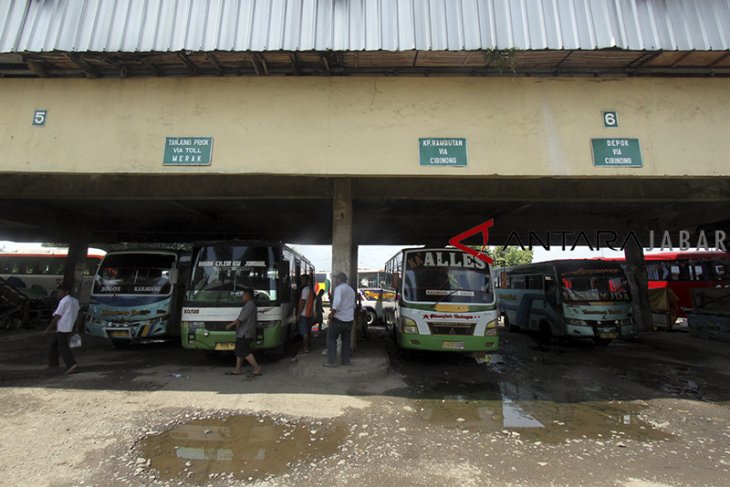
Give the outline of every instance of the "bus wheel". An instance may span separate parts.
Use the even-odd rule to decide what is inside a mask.
[[[608,339],[596,337],[594,337],[593,340],[596,346],[608,346],[612,341],[612,339]]]
[[[508,329],[509,332],[516,333],[520,331],[520,328],[515,325],[511,323],[507,315],[503,315],[503,322],[504,326]]]
[[[540,323],[538,335],[538,342],[542,345],[549,345],[552,339],[552,332],[550,326],[547,322],[543,321]]]
[[[370,310],[366,310],[365,313],[365,325],[369,327],[374,325],[376,321],[377,317],[374,311]]]

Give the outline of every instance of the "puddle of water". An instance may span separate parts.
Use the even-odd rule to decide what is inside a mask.
[[[499,383],[500,399],[493,399],[493,390],[486,388],[482,392],[472,391],[467,392],[457,388],[458,393],[442,395],[440,399],[415,399],[417,415],[423,421],[449,428],[459,428],[487,432],[507,430],[518,431],[523,438],[548,443],[561,443],[569,440],[591,439],[595,440],[628,439],[643,441],[655,441],[668,439],[672,437],[639,419],[644,406],[630,402],[614,401],[570,401],[564,398],[551,398],[529,386],[506,383]]]
[[[190,421],[158,435],[145,438],[140,445],[144,456],[151,460],[151,468],[157,469],[163,479],[184,478],[200,483],[209,481],[211,473],[221,476],[233,475],[236,479],[259,479],[289,471],[293,463],[316,460],[336,452],[348,432],[340,424],[316,425],[297,423],[278,424],[270,419],[247,415],[218,419],[205,419]]]

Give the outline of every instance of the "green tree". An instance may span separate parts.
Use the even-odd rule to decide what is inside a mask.
[[[516,246],[509,246],[507,247],[497,246],[495,247],[491,247],[486,251],[494,261],[491,267],[507,267],[516,265],[532,263],[533,255],[533,250],[523,249]]]

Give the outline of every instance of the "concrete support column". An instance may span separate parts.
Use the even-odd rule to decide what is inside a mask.
[[[624,250],[626,261],[626,266],[627,276],[632,297],[633,315],[640,332],[645,331],[651,331],[653,328],[652,317],[648,292],[648,278],[646,270],[643,249],[634,241],[628,242]]]
[[[79,238],[69,244],[64,275],[64,283],[68,284],[72,289],[71,294],[78,299],[81,294],[83,282],[83,278],[86,265],[86,258],[88,251],[88,240]]]
[[[348,282],[357,292],[357,271],[358,247],[353,238],[353,218],[352,187],[351,178],[339,178],[334,180],[333,203],[332,261],[333,281],[335,273],[344,272],[348,277]],[[356,348],[357,315],[355,325],[353,326],[351,343],[353,352]]]
[[[351,180],[347,178],[339,178],[334,180],[333,209],[332,254],[332,269],[333,275],[339,272],[344,272],[348,277],[351,285],[356,285],[357,263],[357,247],[353,240],[353,220],[352,187]]]

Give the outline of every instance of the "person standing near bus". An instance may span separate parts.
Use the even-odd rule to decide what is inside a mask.
[[[310,353],[310,336],[314,318],[314,306],[315,296],[310,285],[310,279],[308,275],[304,274],[301,278],[302,291],[301,291],[297,314],[298,318],[298,329],[300,334],[303,338],[303,346],[301,353]]]
[[[320,289],[317,294],[314,307],[315,309],[315,316],[314,323],[318,325],[318,329],[321,334],[324,325],[323,306],[323,296],[325,292],[325,289]]]
[[[72,335],[75,331],[80,307],[79,301],[70,294],[71,287],[64,283],[59,286],[57,291],[60,300],[51,320],[48,327],[44,330],[43,335],[47,335],[51,330],[56,329],[52,337],[49,348],[49,359],[48,363],[49,367],[54,368],[59,366],[59,353],[61,356],[66,366],[66,370],[65,374],[71,374],[75,372],[77,368],[77,363],[74,358],[69,346],[69,341]]]
[[[244,289],[242,299],[244,304],[239,314],[238,318],[227,325],[225,329],[230,329],[236,326],[236,342],[235,346],[236,364],[235,370],[226,372],[226,375],[243,375],[243,365],[244,359],[252,367],[252,371],[249,375],[250,378],[256,377],[262,375],[262,368],[257,362],[252,352],[251,345],[256,333],[257,317],[257,308],[254,302],[254,293],[253,289],[248,288]]]
[[[335,276],[335,281],[336,285],[330,313],[327,318],[331,319],[327,334],[327,353],[328,361],[322,365],[329,367],[336,367],[337,349],[337,340],[340,336],[342,343],[341,356],[341,365],[350,365],[351,361],[351,332],[354,321],[356,300],[355,292],[347,283],[347,275],[341,272]]]

